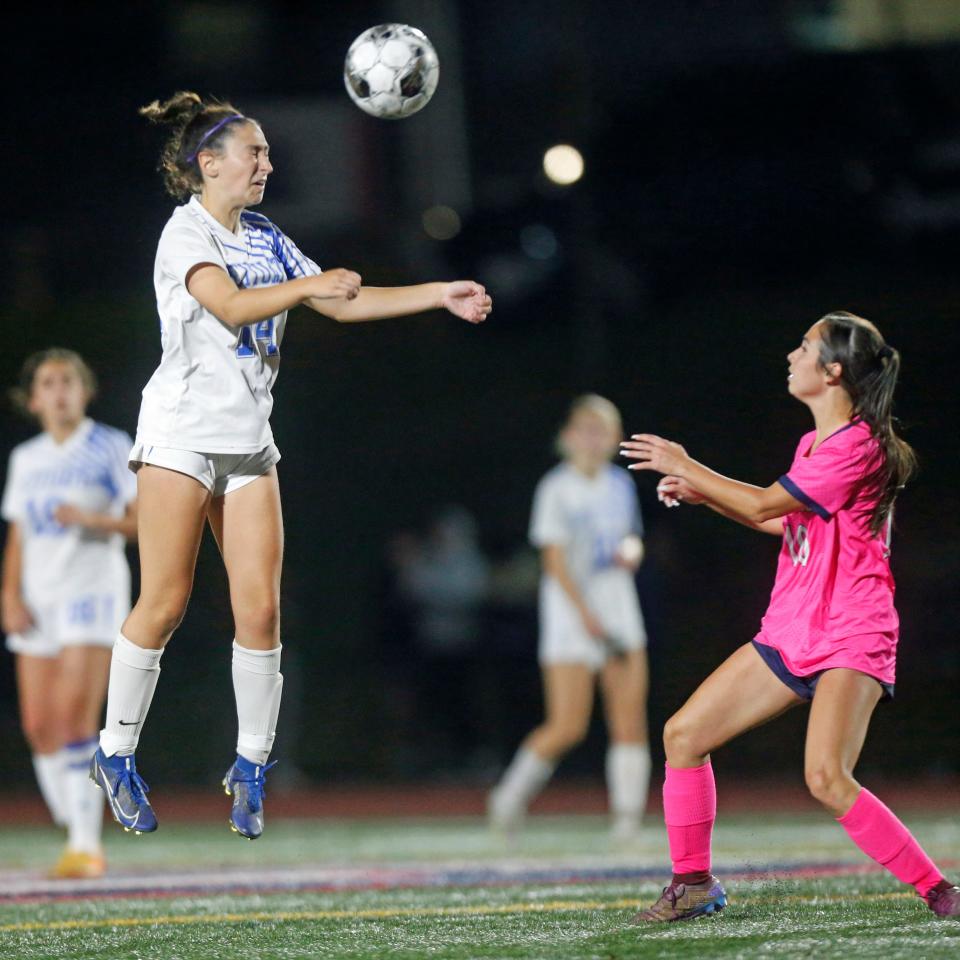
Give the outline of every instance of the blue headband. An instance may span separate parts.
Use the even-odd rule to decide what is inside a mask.
[[[228,123],[237,120],[247,120],[245,116],[237,114],[225,118],[206,131],[200,139],[193,153],[187,157],[187,163],[194,162],[205,142],[222,127]]]

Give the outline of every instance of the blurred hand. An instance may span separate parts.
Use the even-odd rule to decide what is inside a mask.
[[[591,637],[596,641],[601,642],[605,640],[606,632],[599,620],[588,608],[584,607],[580,612],[584,626]]]
[[[362,281],[359,273],[343,268],[332,268],[313,278],[311,285],[312,289],[311,296],[320,299],[328,299],[343,298],[347,300],[354,300],[360,291]]]
[[[621,455],[639,462],[629,465],[628,470],[649,470],[668,475],[680,475],[691,459],[680,444],[650,434],[638,434],[621,443]]]
[[[34,620],[30,610],[19,596],[9,597],[5,596],[2,601],[2,611],[0,611],[0,623],[5,634],[18,633],[23,633],[31,629],[34,625]]]
[[[704,503],[706,499],[684,479],[673,476],[666,476],[659,481],[657,488],[658,500],[668,508],[679,506],[681,502],[696,505]]]
[[[454,281],[447,284],[440,304],[454,315],[474,324],[482,323],[492,310],[492,299],[486,292],[484,287],[472,281]]]
[[[87,513],[70,504],[61,504],[54,510],[54,519],[62,526],[90,526]]]

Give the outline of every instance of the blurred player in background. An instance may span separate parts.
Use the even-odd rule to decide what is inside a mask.
[[[789,356],[789,392],[811,409],[816,428],[802,437],[788,473],[766,489],[723,477],[688,456],[682,446],[651,435],[637,435],[623,444],[625,455],[639,462],[631,468],[664,474],[657,491],[665,503],[704,503],[717,512],[749,527],[784,538],[771,600],[756,639],[737,650],[705,680],[665,727],[666,770],[663,803],[674,876],[655,905],[637,914],[635,922],[677,921],[715,912],[726,905],[726,892],[711,871],[711,835],[716,813],[716,794],[710,754],[728,741],[802,703],[811,702],[805,749],[805,777],[810,793],[830,811],[862,851],[917,891],[937,916],[960,916],[960,888],[950,884],[897,817],[853,776],[874,708],[881,699],[892,698],[899,624],[889,561],[894,499],[915,470],[915,453],[896,433],[891,408],[901,360],[872,323],[843,311],[821,317]]]
[[[178,93],[164,103],[155,102],[140,111],[151,121],[172,128],[160,160],[167,192],[185,203],[175,209],[160,237],[154,275],[163,350],[160,364],[144,390],[137,435],[129,460],[138,477],[141,595],[113,645],[106,720],[90,776],[103,787],[115,818],[127,829],[148,833],[158,826],[133,757],[155,688],[163,649],[185,613],[204,524],[209,523],[220,548],[228,576],[235,629],[232,668],[239,729],[236,758],[222,781],[232,798],[231,828],[251,839],[262,834],[264,777],[274,737],[281,693],[279,621],[279,594],[283,533],[276,463],[281,459],[268,424],[287,311],[300,304],[343,323],[406,315],[442,307],[471,323],[483,322],[492,305],[482,286],[467,280],[392,288],[361,287],[361,277],[345,268],[324,272],[267,218],[246,208],[261,203],[272,166],[262,127],[227,103],[205,102],[194,93]]]
[[[67,845],[52,874],[59,877],[98,877],[106,869],[101,844],[103,797],[86,778],[101,719],[112,646],[119,626],[130,609],[130,573],[124,551],[125,541],[136,536],[136,485],[126,463],[132,442],[127,434],[89,419],[84,413],[96,390],[95,376],[82,358],[71,350],[53,348],[31,355],[23,365],[20,386],[13,394],[16,405],[40,423],[42,433],[11,451],[1,513],[8,525],[2,572],[2,624],[8,648],[15,654],[21,725],[31,749],[39,786],[55,822],[67,828]]]
[[[480,546],[478,523],[467,508],[457,505],[447,505],[433,515],[426,536],[418,537],[410,533],[395,538],[392,553],[397,591],[411,622],[411,645],[405,652],[405,663],[416,698],[417,753],[427,772],[442,769],[481,767],[485,759],[482,748],[487,727],[482,698],[482,617],[490,576],[489,564]],[[424,743],[419,731],[431,729],[430,741]]]
[[[646,802],[650,768],[646,714],[648,679],[646,637],[633,576],[643,557],[641,517],[634,484],[626,471],[610,463],[622,438],[621,416],[614,404],[601,396],[587,395],[576,399],[558,439],[563,460],[540,481],[534,499],[529,539],[542,551],[539,658],[543,677],[546,719],[524,741],[490,797],[488,807],[493,827],[509,832],[519,825],[531,801],[546,784],[560,759],[587,735],[596,685],[599,679],[609,737],[606,768],[614,838],[624,842],[637,833]]]

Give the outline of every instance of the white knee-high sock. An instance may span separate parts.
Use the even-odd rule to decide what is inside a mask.
[[[100,734],[100,746],[107,756],[119,755],[124,756],[133,754],[138,744],[139,736],[153,697],[160,671],[159,663],[164,649],[152,650],[139,647],[120,634],[113,648],[109,681],[105,727]]]
[[[66,760],[66,752],[62,749],[51,753],[34,753],[32,757],[33,765],[40,790],[54,823],[58,826],[67,826],[67,803],[64,779]]]
[[[104,793],[89,778],[90,761],[98,745],[97,737],[66,745],[65,750],[67,757],[65,783],[68,802],[67,820],[68,832],[68,847],[72,850],[96,854],[101,850],[101,836],[104,802]]]
[[[491,796],[491,811],[496,818],[512,818],[524,813],[532,800],[539,794],[551,777],[556,767],[556,761],[543,759],[532,750],[521,747],[502,776]]]
[[[612,813],[616,819],[622,821],[629,820],[639,824],[646,806],[651,764],[648,744],[618,742],[610,745],[606,757],[606,776],[610,807]]]
[[[274,742],[283,684],[283,676],[279,672],[282,646],[269,650],[256,650],[242,647],[233,641],[232,672],[238,719],[237,753],[252,763],[262,765],[266,763]]]

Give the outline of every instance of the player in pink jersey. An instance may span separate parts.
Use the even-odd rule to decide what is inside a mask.
[[[735,737],[804,702],[811,701],[805,748],[805,779],[811,794],[831,812],[861,850],[916,890],[938,917],[960,917],[960,888],[949,883],[900,820],[853,776],[874,707],[883,698],[892,697],[898,624],[888,557],[893,501],[916,467],[913,451],[895,432],[891,410],[901,360],[872,323],[846,312],[829,313],[808,330],[800,346],[789,354],[789,392],[810,408],[816,428],[802,438],[789,472],[767,488],[725,478],[692,459],[679,444],[645,433],[623,443],[623,454],[636,461],[630,468],[664,474],[657,491],[665,505],[702,504],[751,528],[784,537],[772,597],[757,638],[736,651],[702,683],[665,727],[666,775],[663,790],[664,809],[674,878],[654,905],[638,913],[633,922],[658,922],[688,919],[722,910],[728,900],[720,881],[711,874],[711,836],[716,813],[716,795],[710,753]]]

